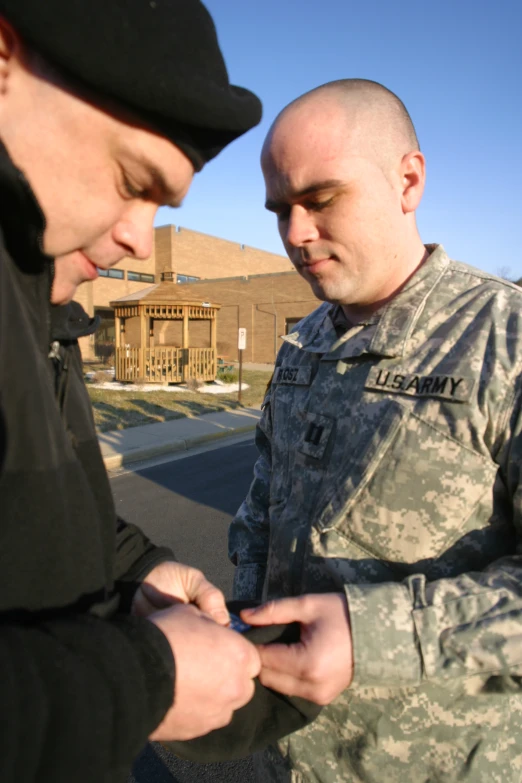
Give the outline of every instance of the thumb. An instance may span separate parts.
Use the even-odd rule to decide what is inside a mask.
[[[226,605],[224,596],[222,592],[203,576],[192,593],[191,599],[198,607],[201,611],[211,616],[214,621],[222,625],[228,625],[230,618]]]
[[[250,625],[265,625],[284,624],[294,622],[304,622],[303,600],[300,596],[295,598],[286,598],[270,601],[260,606],[241,611],[241,618]]]

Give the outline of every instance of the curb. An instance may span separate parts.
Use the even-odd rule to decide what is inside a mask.
[[[188,451],[204,443],[237,435],[255,431],[256,423],[238,427],[232,428],[188,438],[176,438],[170,441],[133,449],[124,453],[102,457],[107,470],[113,470],[128,464],[182,451]]]

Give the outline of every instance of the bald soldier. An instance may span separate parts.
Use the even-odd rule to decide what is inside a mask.
[[[413,783],[458,781],[518,783],[522,775],[522,584],[519,552],[522,520],[521,335],[522,292],[513,285],[449,258],[441,245],[423,245],[414,219],[425,183],[425,163],[409,115],[400,100],[383,86],[365,80],[344,80],[320,86],[287,106],[273,123],[261,153],[268,209],[275,213],[287,254],[322,304],[283,339],[257,433],[258,457],[250,490],[230,529],[230,556],[236,566],[235,597],[268,601],[268,605],[242,615],[251,624],[300,621],[301,644],[260,649],[263,685],[326,705],[315,722],[256,757],[257,781],[324,783]]]

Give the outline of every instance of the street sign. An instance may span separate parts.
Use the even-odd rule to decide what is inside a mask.
[[[238,331],[238,350],[242,350],[246,349],[247,328],[239,328]]]

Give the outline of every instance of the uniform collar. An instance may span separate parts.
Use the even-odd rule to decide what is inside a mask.
[[[442,278],[451,262],[442,245],[425,245],[430,254],[428,258],[395,298],[382,309],[375,333],[370,345],[370,352],[376,354],[392,358],[406,355],[408,342],[411,337],[417,322],[424,309],[427,300]]]
[[[408,342],[427,300],[451,263],[442,245],[425,245],[430,254],[427,259],[394,299],[367,319],[348,330],[345,334],[338,339],[334,325],[336,305],[325,303],[304,320],[298,330],[282,338],[286,341],[305,351],[322,354],[324,359],[332,360],[355,357],[366,353],[391,358],[407,355]]]

